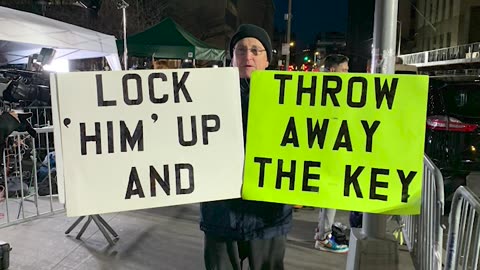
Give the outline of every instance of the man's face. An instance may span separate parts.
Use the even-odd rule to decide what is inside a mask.
[[[334,67],[332,67],[330,68],[330,72],[347,73],[349,69],[348,62],[344,62]]]
[[[255,70],[265,70],[268,66],[268,60],[267,53],[264,47],[260,41],[255,38],[247,37],[237,42],[234,48],[232,62],[232,67],[238,67],[239,69],[240,78],[251,78],[251,73]]]

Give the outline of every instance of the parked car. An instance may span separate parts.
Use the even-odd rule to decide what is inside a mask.
[[[478,76],[463,76],[461,77],[431,77],[429,87],[426,131],[425,152],[432,160],[441,171],[444,179],[445,196],[448,201],[450,195],[451,196],[458,186],[466,184],[466,176],[473,171],[480,171],[480,131],[479,127],[480,123],[480,81]]]

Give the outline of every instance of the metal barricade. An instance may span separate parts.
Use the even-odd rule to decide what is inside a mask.
[[[477,269],[479,264],[480,246],[480,225],[479,221],[480,215],[480,200],[469,188],[461,186],[457,189],[454,195],[453,199],[451,212],[449,218],[449,226],[446,255],[445,270],[466,269]]]
[[[52,111],[51,107],[35,107],[31,106],[29,107],[25,107],[24,110],[26,112],[31,112],[32,116],[29,120],[32,126],[35,127],[44,127],[52,125]]]
[[[442,269],[442,258],[443,232],[444,228],[441,223],[441,219],[444,213],[444,200],[443,179],[440,171],[426,155],[424,155],[424,166],[422,190],[421,210],[420,215],[414,216],[402,216],[403,234],[414,263],[416,269],[429,270]]]
[[[0,227],[7,226],[48,214],[64,210],[64,206],[58,202],[56,186],[55,154],[53,143],[53,127],[46,127],[42,128],[36,128],[37,136],[33,138],[25,132],[14,132],[8,137],[2,160],[3,167],[0,172],[0,183],[4,188],[4,196],[0,196]]]

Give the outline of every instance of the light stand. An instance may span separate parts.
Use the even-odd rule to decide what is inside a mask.
[[[126,9],[129,5],[126,1],[122,0],[117,0],[117,9],[122,9],[123,17],[122,22],[123,26],[123,30],[124,50],[123,56],[124,64],[124,70],[127,70],[128,68],[128,58],[127,39],[127,34],[126,30],[127,24],[126,13]]]

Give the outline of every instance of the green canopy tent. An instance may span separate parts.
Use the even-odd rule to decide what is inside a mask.
[[[170,18],[166,18],[156,25],[140,33],[127,37],[127,48],[129,56],[142,57],[150,57],[166,59],[186,59],[188,58],[200,60],[208,60],[223,61],[225,57],[225,50],[214,48],[202,41],[196,38],[184,29]],[[120,56],[123,53],[123,40],[117,40],[117,45]]]

